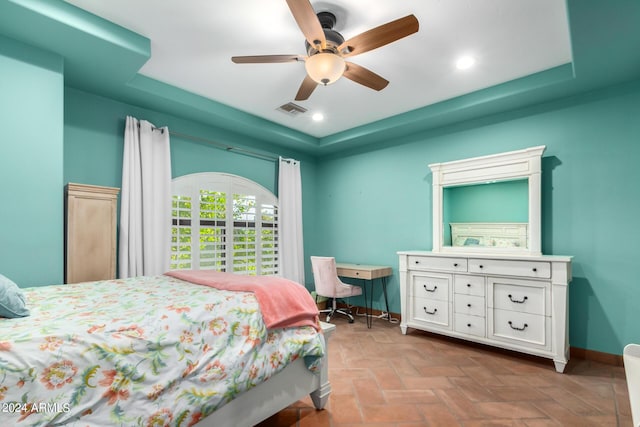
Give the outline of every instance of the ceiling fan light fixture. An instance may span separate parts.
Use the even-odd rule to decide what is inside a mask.
[[[346,68],[345,60],[337,54],[324,52],[320,52],[307,58],[305,62],[305,67],[309,77],[320,84],[326,85],[331,84],[338,80],[343,74]]]

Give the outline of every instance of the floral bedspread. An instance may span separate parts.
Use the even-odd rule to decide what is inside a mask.
[[[0,319],[0,425],[41,426],[52,424],[74,426],[191,426],[243,392],[266,380],[297,358],[303,357],[310,370],[317,370],[324,351],[324,339],[312,327],[266,330],[253,293],[223,291],[186,282],[165,275],[69,285],[59,285],[25,289],[31,316],[17,319]]]

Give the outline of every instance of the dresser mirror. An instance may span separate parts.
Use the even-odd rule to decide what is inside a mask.
[[[541,157],[545,147],[540,146],[521,150],[443,163],[430,164],[433,176],[433,252],[443,252],[541,255],[540,205]]]

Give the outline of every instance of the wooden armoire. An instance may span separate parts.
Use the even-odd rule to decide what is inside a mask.
[[[65,283],[76,283],[89,281],[113,279],[116,277],[116,244],[118,188],[70,183],[65,188]]]

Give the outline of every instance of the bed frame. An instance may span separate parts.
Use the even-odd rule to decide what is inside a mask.
[[[334,333],[335,325],[320,321],[326,344],[326,351],[324,355],[320,372],[313,373],[307,369],[303,359],[298,359],[265,382],[242,394],[198,423],[198,427],[248,427],[253,426],[309,394],[317,410],[323,409],[327,402],[331,391],[328,375],[328,352],[330,336]]]
[[[634,427],[640,427],[640,344],[629,344],[624,347],[623,354],[623,359],[631,409],[632,421]]]
[[[455,247],[468,245],[468,240],[473,241],[476,246],[485,247],[501,247],[528,248],[528,223],[484,223],[474,222],[472,223],[450,223],[451,230],[452,244]]]

